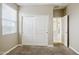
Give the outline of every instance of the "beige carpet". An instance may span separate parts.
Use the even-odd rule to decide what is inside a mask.
[[[70,49],[65,47],[64,45],[57,45],[53,47],[39,46],[33,46],[27,45],[29,46],[19,46],[13,50],[9,53],[6,55],[78,55]]]

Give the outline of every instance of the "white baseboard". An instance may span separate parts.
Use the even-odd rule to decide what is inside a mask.
[[[53,47],[53,45],[48,45],[48,47]]]
[[[16,45],[10,49],[1,55],[5,55],[14,49],[20,45]]]
[[[27,45],[38,46],[42,46],[53,47],[53,45],[51,45],[45,44],[47,45],[43,44],[22,44],[19,46]]]
[[[70,46],[69,48],[71,49],[78,54],[79,54],[79,52]]]
[[[46,43],[40,42],[42,43],[38,42],[40,43],[33,43],[25,42],[27,43],[22,43],[22,45],[28,45],[39,46],[48,46],[48,44]]]
[[[18,44],[18,46],[24,46],[22,44]]]

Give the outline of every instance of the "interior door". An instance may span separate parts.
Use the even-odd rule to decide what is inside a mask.
[[[23,17],[23,31],[22,40],[22,44],[27,45],[48,45],[48,22],[49,16],[47,15],[35,15],[33,16],[27,16]]]
[[[66,26],[68,26],[67,21],[68,23],[67,16],[67,15],[63,17],[63,25],[64,29],[63,27],[64,32],[63,30],[64,40],[64,44],[67,48],[67,44],[68,40],[66,39],[68,39],[67,34],[68,30],[67,32],[68,27]]]

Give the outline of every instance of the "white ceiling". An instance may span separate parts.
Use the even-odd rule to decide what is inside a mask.
[[[43,5],[57,7],[54,9],[58,9],[66,7],[68,4],[69,3],[18,3],[18,5],[22,7],[27,6],[38,6]]]

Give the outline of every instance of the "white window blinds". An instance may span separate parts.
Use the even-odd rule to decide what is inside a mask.
[[[16,33],[17,30],[16,29],[17,17],[17,11],[9,6],[5,4],[3,4],[2,11],[2,33],[3,35],[8,34]]]

